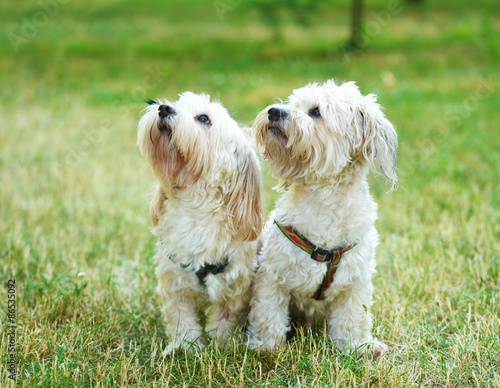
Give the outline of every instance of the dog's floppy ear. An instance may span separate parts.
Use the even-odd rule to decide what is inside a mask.
[[[393,126],[385,116],[381,110],[380,105],[376,103],[375,95],[371,94],[366,96],[364,102],[359,108],[360,120],[362,124],[363,138],[363,142],[362,151],[363,155],[369,163],[373,170],[378,171],[392,184],[391,191],[398,187],[398,181],[396,163],[397,135]]]
[[[162,212],[164,203],[167,199],[167,197],[163,189],[158,185],[155,189],[153,196],[150,203],[150,215],[153,225],[157,226],[159,220]]]
[[[233,228],[242,241],[253,241],[257,239],[263,227],[265,221],[263,209],[261,181],[260,176],[260,166],[256,154],[247,149],[239,149],[236,151],[237,163],[237,174],[230,190],[228,206],[228,210]]]

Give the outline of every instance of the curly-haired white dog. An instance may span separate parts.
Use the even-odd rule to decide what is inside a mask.
[[[209,96],[185,92],[174,104],[165,100],[160,102],[150,101],[150,105],[138,124],[138,144],[143,155],[148,159],[158,183],[150,208],[154,234],[158,237],[156,260],[159,283],[158,290],[162,300],[167,332],[171,340],[166,352],[171,352],[180,346],[190,350],[204,346],[201,327],[196,312],[196,299],[203,295],[208,301],[206,332],[212,337],[216,337],[223,342],[248,302],[251,277],[255,268],[254,258],[257,238],[264,224],[261,196],[260,169],[257,157],[241,129],[220,104],[211,102]]]
[[[377,206],[370,195],[366,176],[370,167],[381,172],[392,184],[397,187],[396,160],[397,135],[393,127],[383,114],[373,95],[362,96],[353,82],[336,85],[332,80],[321,85],[314,84],[295,90],[289,98],[288,104],[277,104],[266,108],[257,117],[254,126],[257,142],[280,182],[279,186],[284,192],[264,229],[258,263],[259,267],[255,276],[249,321],[249,345],[269,350],[282,346],[290,326],[290,311],[299,311],[309,319],[325,317],[329,325],[328,335],[336,344],[347,352],[369,353],[379,357],[388,347],[371,336],[372,318],[370,312],[373,291],[372,276],[375,271],[375,249],[378,243],[378,235],[374,225],[377,215]]]

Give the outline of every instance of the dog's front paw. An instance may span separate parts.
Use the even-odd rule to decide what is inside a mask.
[[[334,343],[336,348],[347,354],[357,354],[358,357],[369,356],[367,357],[377,358],[381,356],[388,351],[388,346],[374,338],[373,338],[365,342],[358,343],[351,341],[347,341],[335,340]]]
[[[209,346],[216,347],[220,349],[224,349],[230,345],[231,341],[234,337],[233,333],[228,332],[219,330],[215,330],[213,331],[208,333],[208,334],[211,338]]]
[[[177,350],[179,349],[179,345],[177,344],[171,343],[169,344],[168,344],[164,351],[162,353],[163,356],[169,356],[174,355]]]
[[[282,349],[285,344],[285,340],[281,341],[274,341],[268,340],[266,341],[256,335],[249,336],[247,343],[247,346],[252,349],[268,352],[274,352]]]
[[[181,342],[170,342],[162,353],[165,356],[171,356],[180,351],[190,354],[200,353],[204,350],[205,346],[204,341],[200,338],[193,341],[189,341],[185,340]]]
[[[359,347],[357,352],[358,356],[365,356],[365,355],[373,358],[377,358],[381,356],[388,351],[388,346],[374,338],[371,341],[364,344]]]

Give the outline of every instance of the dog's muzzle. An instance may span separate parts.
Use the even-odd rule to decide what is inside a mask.
[[[158,115],[159,119],[157,123],[157,127],[160,132],[166,132],[170,140],[172,133],[172,124],[169,119],[175,115],[176,113],[175,109],[171,106],[166,104],[161,104],[158,108]]]
[[[283,129],[283,121],[287,118],[288,114],[285,110],[273,107],[268,110],[268,117],[269,123],[267,127],[268,131],[275,137],[284,139],[286,141],[288,140],[286,135]]]

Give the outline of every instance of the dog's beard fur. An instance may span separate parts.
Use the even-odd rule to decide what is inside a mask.
[[[254,124],[257,143],[263,151],[263,155],[270,163],[274,172],[281,180],[308,183],[312,183],[327,180],[340,180],[341,176],[362,169],[368,165],[386,177],[392,184],[393,188],[397,187],[397,181],[395,156],[397,144],[397,135],[392,125],[383,114],[373,95],[362,96],[352,81],[338,86],[331,80],[322,85],[313,84],[297,90],[290,96],[288,104],[274,105],[268,107],[259,114]],[[287,116],[276,121],[269,121],[268,112],[273,106],[285,111]],[[322,117],[313,118],[308,113],[313,107],[318,107]]]
[[[158,105],[153,105],[147,108],[147,112],[142,118],[139,124],[139,134],[138,141],[141,151],[148,159],[156,176],[164,186],[179,187],[194,184],[200,178],[207,163],[208,152],[203,133],[193,125],[182,125],[182,119],[180,111],[171,117],[161,118],[157,115]],[[163,103],[168,104],[165,100]]]
[[[255,122],[256,136],[257,143],[262,149],[263,155],[270,163],[276,175],[285,179],[299,179],[304,177],[316,159],[319,152],[318,148],[320,147],[318,140],[314,135],[314,128],[307,124],[301,126],[301,118],[294,114],[297,112],[290,112],[289,117],[276,121],[270,122],[267,117],[268,107],[258,115]]]

